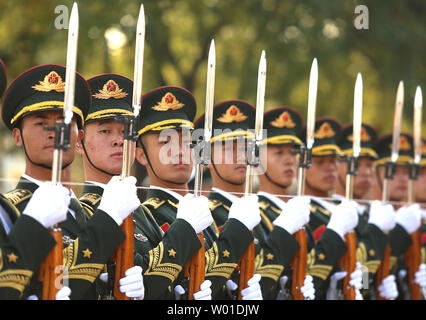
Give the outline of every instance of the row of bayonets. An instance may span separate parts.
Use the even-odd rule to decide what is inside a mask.
[[[74,2],[71,13],[68,34],[64,107],[64,120],[57,123],[55,129],[55,145],[52,172],[52,183],[61,183],[62,151],[69,149],[69,127],[73,115],[72,108],[74,101],[75,79],[79,22],[77,3]],[[137,26],[135,51],[133,99],[133,116],[129,116],[125,121],[125,132],[123,148],[123,163],[121,177],[122,179],[130,175],[130,153],[136,140],[134,120],[139,114],[141,108],[143,61],[145,34],[145,21],[143,3],[140,8]],[[314,58],[310,72],[308,100],[306,143],[300,150],[299,173],[297,195],[303,195],[305,170],[310,167],[311,152],[314,142],[315,114],[318,82],[318,59]],[[258,164],[255,160],[256,149],[259,147],[262,136],[266,74],[266,62],[265,51],[262,51],[258,71],[254,148],[249,149],[245,189],[245,194],[252,193],[253,168]],[[358,73],[355,84],[353,119],[353,155],[348,158],[348,167],[346,183],[346,199],[352,199],[353,176],[356,175],[356,161],[361,149],[362,97],[363,93],[362,76]],[[404,88],[402,80],[398,87],[396,98],[393,133],[392,155],[391,160],[387,167],[383,191],[383,201],[389,201],[389,181],[393,176],[394,167],[398,157],[399,139],[404,96]],[[209,52],[207,74],[204,137],[200,142],[206,146],[212,135],[212,124],[216,57],[214,40],[212,40]],[[127,237],[116,252],[116,284],[124,275],[124,271],[133,266],[133,230],[132,217],[130,215],[121,226]],[[302,259],[306,254],[306,239],[305,230],[303,229],[294,234],[300,245],[300,249],[292,263],[294,271],[298,276],[293,276],[292,292],[295,299],[304,299],[299,289],[302,287],[306,268],[306,260]],[[186,266],[185,273],[189,278],[189,299],[197,291],[204,278],[204,243],[202,234],[198,234],[203,247],[194,256]],[[344,281],[344,294],[347,299],[355,299],[355,289],[348,284],[350,275],[355,269],[355,236],[352,231],[345,236],[348,250],[343,259],[347,262],[343,264],[348,274]],[[417,86],[414,105],[414,166],[418,165],[421,157],[421,129],[422,95],[420,87]],[[254,271],[254,242],[246,251],[240,261],[240,291],[246,287],[248,279],[252,278]],[[203,166],[207,165],[208,157],[201,144],[201,152],[196,163],[194,192],[196,196],[201,194]],[[45,290],[44,299],[52,299],[58,290],[54,285],[54,274],[45,262],[44,285],[52,290]],[[56,226],[51,230],[56,236],[58,250],[53,249],[46,261],[53,261],[49,256],[62,254],[61,227]],[[126,299],[117,289],[114,294],[117,299]],[[410,194],[410,202],[414,198]]]

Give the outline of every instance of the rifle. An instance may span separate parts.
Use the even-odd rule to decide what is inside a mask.
[[[206,94],[205,116],[204,135],[202,140],[198,141],[200,157],[196,157],[194,189],[194,196],[201,196],[203,171],[204,166],[208,164],[210,152],[209,151],[212,132],[213,103],[214,99],[214,86],[216,58],[214,40],[212,40],[210,47],[208,59]],[[188,286],[188,300],[194,300],[193,294],[199,291],[200,287],[204,280],[205,274],[205,250],[203,233],[202,232],[197,235],[202,246],[194,255],[186,265],[184,271],[184,277],[188,277],[189,281]]]
[[[137,26],[136,37],[134,74],[133,95],[133,115],[126,115],[119,120],[124,122],[123,160],[122,169],[120,179],[124,179],[130,175],[132,154],[134,153],[137,136],[135,125],[135,120],[141,110],[143,58],[145,31],[145,21],[143,4],[141,4],[140,9]],[[126,237],[118,248],[115,254],[115,261],[116,263],[114,285],[114,295],[117,300],[131,300],[126,295],[119,290],[119,280],[125,276],[125,271],[134,266],[134,233],[133,214],[130,214],[122,223],[121,228]]]
[[[422,95],[421,88],[418,86],[416,90],[414,104],[414,162],[410,166],[410,176],[408,192],[408,202],[411,204],[415,202],[414,189],[414,181],[418,179],[419,171],[419,165],[421,157],[421,132],[422,110]],[[420,241],[421,227],[410,235],[412,242],[411,246],[407,250],[405,254],[405,262],[408,266],[408,282],[411,293],[411,300],[422,300],[420,286],[415,281],[415,274],[419,269],[421,262],[421,245]]]
[[[353,125],[353,155],[349,155],[347,158],[347,163],[346,186],[345,190],[346,192],[346,199],[352,200],[353,196],[353,186],[354,178],[357,174],[357,162],[361,147],[361,140],[362,108],[362,96],[363,92],[362,83],[362,78],[360,73],[358,73],[355,85],[354,98]],[[346,300],[355,300],[356,296],[355,288],[349,284],[350,278],[356,267],[356,237],[354,231],[352,230],[345,235],[345,239],[347,250],[340,260],[340,265],[347,273],[343,280],[343,293]]]
[[[253,183],[254,167],[259,166],[259,147],[262,140],[263,132],[262,133],[263,125],[264,102],[266,79],[266,61],[265,52],[263,49],[261,56],[258,69],[257,97],[256,104],[255,137],[255,141],[248,142],[247,167],[245,187],[245,195],[250,195],[253,191]],[[247,283],[254,275],[254,263],[255,257],[254,240],[252,242],[243,254],[240,260],[239,265],[240,275],[239,279],[238,298],[240,301],[242,298],[241,291],[249,286]]]
[[[303,146],[296,152],[300,154],[299,161],[299,174],[297,195],[301,197],[304,193],[306,169],[310,167],[311,163],[311,152],[314,142],[315,113],[318,81],[318,67],[317,60],[315,57],[311,66],[309,85],[308,102],[308,109],[306,139],[306,147]],[[293,235],[299,244],[299,248],[289,265],[293,268],[292,279],[291,292],[294,300],[304,300],[304,297],[301,291],[306,275],[307,253],[307,246],[306,231],[304,227]]]
[[[391,161],[387,161],[385,164],[385,177],[383,185],[382,196],[382,202],[389,202],[390,182],[393,178],[395,172],[395,168],[398,157],[399,147],[399,142],[401,122],[403,105],[404,99],[404,86],[402,81],[400,81],[397,91],[395,106],[394,121],[392,142],[392,146]],[[389,274],[390,264],[390,259],[391,249],[390,244],[387,244],[384,254],[384,256],[376,274],[376,289],[379,293],[378,287],[382,282]],[[378,294],[378,300],[383,300],[387,299]]]
[[[67,54],[64,101],[64,121],[57,121],[54,127],[46,127],[45,130],[51,130],[55,132],[55,138],[52,168],[52,184],[61,185],[62,157],[62,153],[70,148],[70,125],[72,120],[73,114],[72,108],[74,103],[77,45],[79,24],[77,3],[74,2],[71,13],[68,33]],[[56,242],[55,246],[48,254],[39,269],[38,280],[43,282],[42,300],[56,300],[56,294],[60,289],[62,284],[57,283],[57,279],[62,279],[63,253],[62,233],[60,223],[52,227],[50,231]],[[57,269],[60,265],[60,270]]]

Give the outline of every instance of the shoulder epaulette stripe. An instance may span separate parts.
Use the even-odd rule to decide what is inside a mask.
[[[14,205],[16,205],[32,196],[32,192],[30,190],[24,189],[16,189],[12,191],[5,194],[4,196],[8,201]]]

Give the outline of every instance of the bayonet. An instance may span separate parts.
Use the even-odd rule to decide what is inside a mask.
[[[204,122],[204,132],[202,140],[198,141],[199,147],[199,156],[196,157],[195,171],[194,192],[194,196],[201,196],[202,192],[202,179],[204,166],[207,165],[210,158],[211,143],[213,118],[214,90],[216,60],[215,43],[212,39],[209,51],[207,70],[206,93],[205,115]],[[188,299],[193,300],[194,299],[193,295],[200,290],[200,285],[203,283],[205,275],[205,250],[203,233],[197,234],[201,244],[201,248],[194,255],[185,267],[184,276],[189,278],[188,285]]]
[[[265,52],[264,49],[261,54],[258,70],[257,92],[256,103],[256,114],[255,125],[254,140],[248,137],[247,156],[247,167],[245,187],[245,196],[252,194],[254,167],[259,166],[259,149],[261,141],[263,137],[263,126],[264,106],[264,102],[266,83],[266,66],[267,68]],[[254,276],[254,260],[255,256],[254,249],[254,240],[242,255],[239,266],[240,270],[239,286],[238,291],[238,299],[242,299],[241,291],[248,286],[247,282]]]
[[[75,91],[75,84],[77,48],[79,25],[78,8],[77,3],[74,3],[72,8],[68,31],[66,67],[64,100],[64,107],[63,111],[64,117],[64,121],[57,121],[54,127],[47,127],[46,130],[55,130],[55,139],[52,163],[52,175],[51,179],[52,183],[57,185],[61,184],[62,158],[63,151],[67,151],[70,146],[70,127],[73,116],[73,110]],[[63,254],[62,231],[60,225],[58,224],[51,227],[50,231],[56,243],[54,247],[48,254],[39,269],[39,281],[43,281],[43,285],[42,300],[56,300],[56,294],[60,288],[56,280],[62,278],[62,269],[58,270],[58,266],[63,266]]]
[[[400,81],[398,86],[395,104],[394,119],[392,139],[391,160],[385,163],[385,173],[383,185],[382,196],[382,202],[389,202],[390,182],[393,178],[396,164],[398,159],[399,149],[399,143],[401,122],[404,99],[404,86],[402,81]],[[391,249],[389,244],[387,244],[382,261],[377,272],[376,279],[376,286],[377,292],[379,292],[378,287],[382,282],[389,274],[390,262],[390,253]],[[378,300],[383,300],[387,299],[378,294]]]
[[[299,168],[297,192],[298,197],[304,194],[305,177],[306,169],[310,167],[311,161],[311,154],[314,142],[315,118],[317,94],[318,82],[318,63],[315,57],[311,65],[308,92],[308,106],[306,132],[306,146],[302,146],[296,151],[300,154],[299,161]],[[307,258],[307,248],[306,231],[304,227],[293,234],[299,245],[299,249],[290,263],[293,269],[291,290],[294,300],[304,300],[304,296],[301,290],[305,279]]]
[[[141,3],[136,30],[135,53],[134,68],[133,91],[132,102],[133,114],[124,116],[120,119],[124,124],[123,155],[122,171],[119,179],[124,179],[130,175],[132,154],[135,152],[135,146],[137,138],[137,133],[135,127],[135,120],[139,113],[141,108],[142,98],[142,85],[143,61],[145,34],[145,24],[144,7]],[[125,300],[130,300],[127,296],[119,290],[119,280],[125,277],[125,271],[134,266],[133,253],[134,255],[134,243],[133,236],[134,232],[133,217],[131,213],[122,223],[121,228],[126,236],[125,240],[121,243],[116,252],[116,265],[114,285],[114,295],[116,299]]]

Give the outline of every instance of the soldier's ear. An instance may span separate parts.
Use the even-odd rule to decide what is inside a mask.
[[[16,127],[14,129],[13,127],[12,134],[15,141],[15,144],[20,147],[24,144],[22,144],[22,139],[21,132],[20,128]]]
[[[78,132],[78,138],[75,149],[78,154],[83,155],[84,155],[84,150],[82,145],[84,138],[84,130],[80,129]]]
[[[137,146],[135,150],[135,157],[138,162],[142,165],[144,166],[148,166],[148,161],[144,151],[141,147]]]

